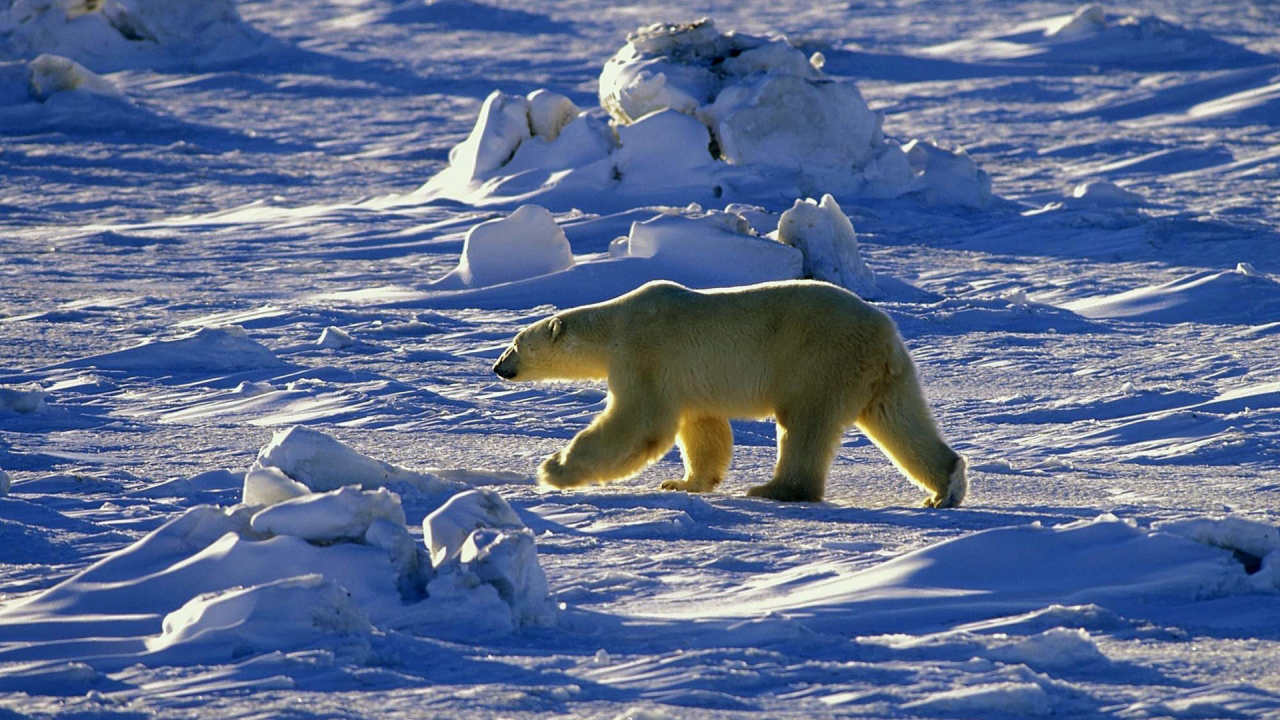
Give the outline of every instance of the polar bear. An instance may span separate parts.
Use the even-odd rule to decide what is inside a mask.
[[[563,311],[523,329],[492,367],[497,376],[514,381],[607,379],[609,392],[605,410],[564,448],[543,461],[537,474],[542,485],[565,488],[610,481],[634,474],[679,444],[686,471],[683,479],[663,482],[663,489],[705,493],[719,486],[731,464],[732,445],[730,418],[776,419],[778,458],[771,481],[748,490],[748,495],[787,501],[819,501],[823,498],[826,475],[845,429],[855,424],[914,482],[929,492],[925,507],[953,507],[961,504],[967,491],[966,462],[941,437],[923,395],[912,360],[890,317],[850,292],[823,282],[799,280],[699,291],[666,281],[655,281],[611,300]]]

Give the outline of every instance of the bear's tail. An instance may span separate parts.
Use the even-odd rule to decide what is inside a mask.
[[[891,460],[908,478],[932,494],[924,503],[927,507],[947,508],[961,505],[968,491],[967,461],[948,446],[937,428],[918,381],[914,367],[908,358],[903,370],[889,375],[879,391],[857,419],[856,424]]]

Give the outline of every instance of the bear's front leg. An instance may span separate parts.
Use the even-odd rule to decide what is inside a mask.
[[[575,487],[592,483],[602,483],[632,475],[663,455],[674,442],[677,426],[676,414],[669,409],[653,401],[655,394],[647,394],[627,401],[611,396],[609,406],[585,429],[575,436],[568,446],[543,461],[538,474],[540,484],[558,488]]]
[[[541,464],[538,470],[537,477],[540,485],[558,488],[565,488],[581,486],[589,483],[590,479],[579,476],[575,476],[566,469],[564,461],[565,450],[561,450],[545,459]]]

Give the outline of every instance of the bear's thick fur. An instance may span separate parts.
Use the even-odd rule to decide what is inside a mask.
[[[915,367],[890,317],[850,292],[823,282],[789,281],[697,292],[671,282],[658,281],[608,301],[563,311],[522,330],[493,367],[498,376],[514,381],[608,379],[607,408],[565,447],[542,462],[538,476],[543,485],[564,488],[614,480],[634,474],[679,443],[686,469],[684,479],[663,482],[664,490],[712,491],[725,477],[732,455],[731,418],[776,418],[778,458],[772,481],[750,489],[747,494],[787,501],[817,501],[823,498],[826,475],[845,428],[856,424],[909,478],[929,492],[926,507],[959,506],[967,491],[966,463],[940,436],[919,385]]]

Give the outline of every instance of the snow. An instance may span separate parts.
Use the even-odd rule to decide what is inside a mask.
[[[441,0],[23,1],[0,5],[0,716],[46,717],[661,718],[1001,717],[1268,718],[1280,714],[1280,475],[1280,333],[1276,18],[1265,3],[1238,8],[1197,0],[1105,4],[986,3],[694,4]],[[841,438],[823,503],[791,506],[742,496],[774,470],[777,428],[767,420],[734,421],[734,463],[718,490],[700,496],[658,489],[683,471],[676,451],[631,479],[562,493],[537,487],[533,472],[608,405],[604,382],[508,385],[490,367],[518,330],[565,307],[606,300],[657,278],[701,288],[818,275],[860,292],[896,320],[942,430],[971,463],[965,506],[947,512],[917,507],[918,494],[855,428]]]
[[[261,50],[264,39],[242,20],[233,0],[74,0],[63,2],[55,0],[14,0],[0,15],[0,46],[11,56],[28,56],[48,53],[70,58],[95,68],[114,70],[130,67],[164,66],[193,63],[203,64],[242,59]]]
[[[510,505],[496,492],[484,489],[472,489],[456,495],[423,520],[423,538],[434,566],[439,567],[447,561],[458,557],[473,531],[483,528],[500,529],[525,527]]]

